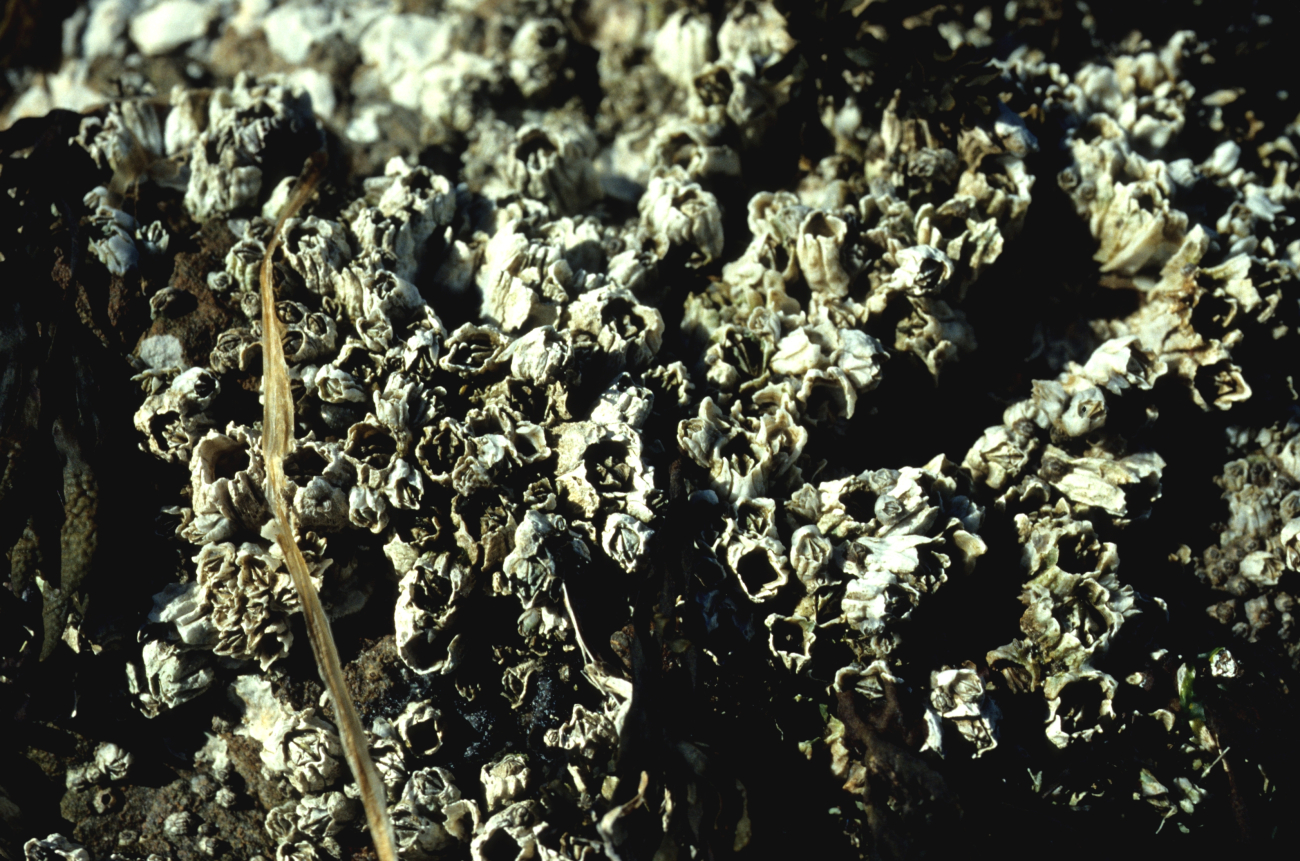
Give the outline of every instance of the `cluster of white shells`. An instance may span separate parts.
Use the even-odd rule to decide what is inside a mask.
[[[147,338],[132,357],[145,395],[134,419],[144,449],[190,476],[173,515],[190,564],[153,602],[153,631],[126,672],[137,706],[152,718],[225,683],[244,714],[236,733],[258,742],[262,771],[292,797],[265,817],[280,860],[340,856],[339,834],[362,823],[333,725],[268,682],[292,648],[297,596],[273,535],[258,421],[224,412],[240,389],[257,390],[261,359],[260,266],[302,160],[339,134],[353,148],[387,152],[389,133],[415,122],[423,144],[463,143],[461,184],[401,152],[342,199],[323,197],[286,222],[274,265],[298,426],[286,466],[295,536],[333,618],[360,611],[385,573],[395,582],[394,645],[407,674],[472,700],[477,685],[460,670],[469,658],[496,662],[509,709],[522,708],[545,661],[597,693],[542,736],[565,770],[548,775],[525,753],[496,753],[471,787],[442,765],[443,707],[417,699],[369,728],[403,858],[421,861],[458,848],[481,860],[512,844],[519,859],[618,857],[624,819],[648,801],[614,774],[634,695],[630,674],[599,659],[574,585],[591,571],[632,591],[651,571],[672,511],[700,516],[683,528],[705,576],[695,596],[709,633],[732,626],[780,670],[818,690],[881,705],[899,684],[925,688],[926,752],[987,754],[998,747],[1001,696],[1042,695],[1042,734],[1062,750],[1145,719],[1176,727],[1173,712],[1122,713],[1120,682],[1102,660],[1132,617],[1159,605],[1122,581],[1122,537],[1158,505],[1166,462],[1153,443],[1155,388],[1179,384],[1204,412],[1226,411],[1252,397],[1239,347],[1294,338],[1285,302],[1300,265],[1300,240],[1282,244],[1295,220],[1296,124],[1258,149],[1271,176],[1249,172],[1233,139],[1191,159],[1180,142],[1196,104],[1221,111],[1241,93],[1197,93],[1183,72],[1208,49],[1191,31],[1068,71],[1028,46],[995,65],[1004,85],[1035,104],[1018,115],[1011,98],[971,110],[955,128],[917,114],[900,91],[873,110],[870,75],[846,69],[847,99],[818,102],[834,148],[792,188],[774,191],[742,170],[792,98],[796,41],[773,2],[733,2],[719,18],[675,4],[662,20],[632,3],[589,35],[604,100],[595,119],[577,104],[498,112],[487,106],[508,91],[533,106],[571,85],[578,35],[557,1],[499,31],[484,25],[473,2],[450,0],[431,14],[395,11],[388,3],[94,0],[67,22],[65,67],[21,97],[9,116],[93,102],[88,77],[96,60],[184,55],[202,67],[255,40],[285,74],[238,74],[228,86],[117,100],[83,122],[77,140],[102,168],[171,190],[194,225],[220,221],[234,238],[205,283],[232,319],[205,361],[189,367],[172,335]],[[936,380],[995,332],[976,332],[965,310],[995,289],[984,275],[1010,249],[1040,195],[1065,194],[1091,237],[1102,284],[1137,297],[1124,315],[1095,321],[1077,343],[1047,344],[1053,374],[1006,407],[1000,422],[920,466],[849,471],[816,445],[871,414],[893,364],[914,363]],[[1209,612],[1245,640],[1277,637],[1294,660],[1300,654],[1284,572],[1300,571],[1300,435],[1294,422],[1232,433],[1236,456],[1220,479],[1231,510],[1219,543],[1191,567],[1226,597]],[[904,627],[949,580],[977,576],[988,513],[1012,523],[1019,547],[1021,620],[959,665],[907,666],[897,657]],[[118,278],[168,255],[169,233],[104,185],[87,191],[91,254]],[[1143,770],[1133,780],[1162,817],[1190,816],[1206,793],[1188,777]],[[1048,190],[1028,167],[1040,144],[1023,118],[1060,120],[1068,164]],[[542,790],[562,781],[593,829],[559,851]],[[836,775],[860,790],[870,767],[853,753],[845,724],[830,716],[824,740]],[[506,608],[518,638],[491,646],[468,630],[487,600]],[[990,42],[985,9],[940,30],[952,49]],[[693,781],[685,794],[664,789],[664,830],[700,815]],[[1211,186],[1230,204],[1201,221],[1179,207],[1193,188]],[[89,857],[56,834],[25,846],[28,859]],[[124,774],[130,758],[110,749],[68,783]],[[332,80],[317,60],[344,45],[360,62],[348,80]],[[1218,739],[1181,719],[1177,729],[1198,753],[1218,753]],[[200,758],[217,777],[231,770],[219,737]],[[725,205],[741,186],[747,242],[725,233],[743,220]],[[148,297],[156,317],[176,298],[170,285]],[[743,849],[749,814],[725,825]]]

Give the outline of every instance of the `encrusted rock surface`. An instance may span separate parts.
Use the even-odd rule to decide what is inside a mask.
[[[1299,121],[1288,87],[1295,14],[1279,4],[1213,12],[1195,3],[942,5],[867,2],[95,0],[17,11],[3,34],[0,261],[0,520],[8,577],[0,596],[0,855],[33,859],[354,859],[374,854],[274,527],[262,451],[262,264],[306,158],[327,164],[314,194],[283,223],[271,266],[296,422],[285,464],[290,526],[323,599],[405,861],[713,857],[907,858],[987,844],[1028,850],[1177,851],[1183,840],[1293,842],[1300,511],[1300,416],[1293,364],[1300,310]]]

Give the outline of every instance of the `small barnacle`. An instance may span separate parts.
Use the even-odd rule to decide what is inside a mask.
[[[587,332],[594,336],[597,344],[611,358],[634,369],[639,369],[649,364],[662,346],[664,327],[662,315],[653,307],[639,304],[633,295],[619,288],[605,287],[585,293],[569,307],[569,324],[572,329]]]
[[[476,376],[494,368],[501,359],[503,350],[510,340],[493,326],[476,326],[466,322],[456,329],[444,342],[445,355],[438,362],[443,369],[465,377]]]
[[[831,567],[833,548],[831,542],[822,535],[820,529],[814,524],[807,524],[795,530],[790,539],[790,564],[796,577],[805,587],[810,594],[833,583],[834,573]]]
[[[784,616],[777,614],[769,614],[764,622],[769,631],[769,647],[775,657],[789,670],[796,673],[803,671],[812,660],[812,648],[816,640],[815,621],[801,616]]]
[[[526,861],[537,854],[537,843],[536,831],[542,823],[542,808],[536,801],[527,800],[514,803],[488,818],[476,832],[471,845],[471,858],[475,861]]]
[[[455,214],[455,193],[447,179],[422,166],[409,167],[401,157],[395,156],[386,165],[385,176],[364,181],[368,198],[377,191],[379,198],[375,205],[361,207],[349,226],[360,247],[360,253],[344,273],[359,265],[365,270],[391,269],[397,276],[408,281],[415,278],[423,258],[426,244],[436,231],[448,226]],[[335,284],[345,308],[355,310],[343,285]]]
[[[487,813],[492,813],[517,798],[529,788],[533,775],[526,756],[522,754],[509,754],[490,765],[486,764],[481,768],[480,779],[485,792]]]
[[[944,718],[953,721],[961,735],[975,745],[975,758],[997,747],[997,725],[1001,715],[995,703],[986,696],[983,680],[975,669],[967,667],[932,672],[930,700],[935,710]]]
[[[817,293],[840,299],[848,294],[850,275],[845,269],[841,259],[843,248],[849,234],[848,224],[842,219],[818,210],[809,211],[799,229],[796,242],[796,255],[800,269],[810,289]]]
[[[156,220],[147,225],[137,228],[135,236],[143,250],[148,254],[156,256],[165,254],[170,243],[170,235],[160,220]]]
[[[952,279],[954,272],[954,262],[942,251],[930,245],[917,245],[895,251],[897,266],[891,278],[891,286],[917,297],[940,294]]]
[[[332,295],[335,273],[349,261],[351,253],[345,228],[339,223],[312,216],[287,219],[282,227],[283,237],[281,246],[286,260],[310,292],[323,295]]]
[[[43,839],[32,838],[24,844],[23,849],[26,861],[91,861],[91,857],[88,851],[80,844],[75,843],[58,833],[54,833]]]
[[[97,748],[95,754],[95,765],[105,778],[111,781],[120,781],[125,780],[134,762],[134,755],[113,742],[103,742]]]
[[[560,599],[560,572],[575,564],[590,561],[590,552],[582,538],[571,530],[563,517],[531,510],[524,513],[514,534],[514,549],[505,557],[500,571],[493,578],[493,590],[501,594],[514,593],[526,609],[542,603],[557,603]]]
[[[298,802],[292,814],[297,833],[323,848],[331,855],[337,856],[341,853],[335,836],[357,819],[360,812],[360,803],[339,791],[331,791],[307,795]]]
[[[651,174],[664,174],[675,168],[683,169],[689,181],[704,182],[723,176],[740,176],[741,170],[739,154],[731,147],[719,141],[717,134],[711,135],[715,128],[694,123],[668,123],[656,129],[648,147],[648,157]]]
[[[396,729],[402,740],[411,751],[418,756],[431,756],[438,751],[442,743],[442,714],[440,710],[423,701],[411,701],[396,720]],[[414,780],[423,773],[416,772],[410,777]]]
[[[557,81],[564,65],[568,48],[567,29],[563,21],[555,18],[542,18],[526,17],[515,32],[509,47],[508,73],[525,99],[545,95]]]
[[[376,769],[386,789],[389,803],[397,802],[407,781],[408,773],[404,749],[391,722],[384,718],[376,718],[371,729],[370,754]]]
[[[687,265],[696,268],[707,265],[720,256],[723,246],[722,214],[716,197],[702,188],[696,183],[687,181],[681,171],[672,171],[652,178],[638,205],[643,228],[653,239],[658,256],[663,259],[674,246],[684,247],[689,253]]]
[[[650,389],[634,384],[630,375],[624,372],[601,395],[591,412],[591,421],[600,424],[625,424],[639,429],[651,412],[654,402],[654,395]]]
[[[601,538],[601,546],[605,553],[626,571],[633,572],[645,557],[654,530],[639,520],[624,513],[612,513],[606,519]]]
[[[684,7],[671,14],[655,34],[651,55],[654,62],[661,72],[680,87],[689,89],[697,75],[712,60],[715,53],[711,16]]]
[[[125,275],[127,271],[136,267],[139,261],[139,252],[131,235],[136,229],[135,219],[127,213],[106,203],[110,196],[109,192],[101,186],[87,195],[85,202],[88,208],[93,207],[90,223],[98,233],[98,237],[89,241],[88,247],[114,275]]]
[[[154,639],[144,645],[140,662],[131,661],[126,667],[128,689],[134,699],[133,704],[147,717],[155,717],[197,697],[208,689],[215,679],[215,670],[211,665],[211,655],[205,652],[185,649],[179,644]]]
[[[592,162],[598,146],[593,134],[580,121],[561,125],[525,125],[517,131],[514,144],[505,155],[500,171],[516,190],[535,199],[549,203],[562,213],[571,214],[579,213],[602,195]]]

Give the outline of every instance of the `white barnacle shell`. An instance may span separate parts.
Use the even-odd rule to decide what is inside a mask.
[[[486,799],[486,808],[488,813],[493,813],[518,797],[529,788],[534,774],[524,754],[507,754],[495,763],[483,765],[480,776]]]
[[[901,249],[894,254],[898,265],[891,278],[891,287],[902,290],[913,296],[922,296],[936,294],[942,291],[952,279],[954,272],[954,264],[947,254],[937,248],[927,245],[919,245]]]
[[[711,17],[683,7],[671,14],[655,34],[651,55],[654,62],[661,72],[679,86],[689,89],[695,78],[713,58],[715,51]]]
[[[293,825],[298,834],[321,846],[334,855],[338,854],[338,844],[334,837],[357,819],[361,811],[361,806],[357,800],[350,798],[343,792],[337,790],[307,795],[298,801],[292,812]],[[272,828],[268,821],[268,832]]]
[[[263,495],[264,468],[261,461],[259,440],[242,427],[231,424],[224,435],[212,430],[195,445],[191,463],[191,503],[195,512],[195,520],[182,528],[181,535],[196,545],[223,541],[231,537],[242,527],[256,532],[271,517]]]
[[[602,195],[592,162],[599,145],[591,132],[582,122],[569,122],[564,124],[524,125],[516,133],[514,143],[503,155],[502,173],[516,190],[532,198],[549,203],[562,213],[579,213]]]
[[[778,406],[754,419],[742,418],[732,422],[710,398],[706,397],[700,403],[696,417],[680,421],[677,431],[678,443],[696,464],[709,471],[712,488],[729,501],[765,495],[783,481],[797,477],[799,472],[795,465],[808,439],[808,432],[785,407]]]
[[[147,449],[163,460],[175,462],[189,458],[194,446],[206,429],[211,426],[212,420],[205,412],[219,393],[220,387],[218,378],[208,369],[195,367],[178,374],[167,388],[148,397],[134,415],[135,428],[146,436]]]
[[[396,728],[399,735],[411,752],[419,756],[432,756],[440,749],[442,741],[442,712],[425,701],[411,701],[396,720]],[[415,772],[410,778],[414,781],[421,772]],[[408,783],[408,790],[412,787]]]
[[[80,844],[74,843],[60,833],[54,833],[43,839],[32,838],[24,844],[23,849],[26,861],[91,861],[90,853]]]
[[[366,180],[367,199],[378,192],[378,200],[375,205],[362,208],[350,225],[363,254],[377,252],[397,275],[408,280],[414,278],[424,252],[425,245],[435,232],[448,226],[455,214],[455,191],[447,179],[422,166],[410,167],[401,157],[394,157],[386,164],[384,177]]]
[[[561,427],[557,444],[556,485],[561,498],[581,510],[585,519],[594,521],[600,511],[623,510],[646,523],[653,517],[648,505],[648,495],[654,487],[653,469],[643,462],[640,434],[624,425],[601,425],[590,422],[569,422]]]
[[[628,366],[639,369],[650,363],[661,347],[664,330],[663,318],[657,308],[639,303],[630,292],[616,287],[606,287],[586,292],[569,307],[569,322],[572,329],[591,333],[602,350],[612,357],[625,361]]]
[[[285,361],[294,365],[307,363],[334,352],[337,338],[337,326],[330,315],[317,311],[313,311],[303,304],[287,300],[276,302],[276,312],[282,324],[282,337]],[[254,331],[260,331],[260,323],[254,323]]]
[[[126,669],[128,689],[134,698],[133,704],[147,717],[155,717],[197,697],[210,687],[216,675],[211,665],[211,655],[203,651],[186,650],[177,644],[154,639],[144,645],[141,662],[129,662]]]
[[[441,368],[464,377],[476,376],[494,368],[501,359],[503,350],[510,340],[494,326],[476,326],[466,322],[456,329],[444,342],[445,353],[439,361]]]
[[[125,212],[107,205],[101,202],[91,216],[91,223],[98,233],[98,237],[89,242],[88,247],[114,275],[125,275],[127,271],[138,266],[139,252],[131,234],[136,228],[135,219]],[[107,192],[100,196],[95,193],[103,191],[101,187],[87,195],[87,206],[91,197],[98,197],[101,201],[107,198]]]
[[[734,517],[727,519],[727,527],[720,541],[728,567],[734,573],[741,588],[752,601],[761,602],[772,598],[789,580],[789,564],[787,551],[777,535],[774,522],[775,502],[769,498],[750,497],[737,501]]]
[[[796,43],[787,31],[784,18],[771,2],[761,0],[734,5],[717,32],[719,62],[754,76],[777,62],[794,48]]]
[[[225,258],[225,270],[242,291],[257,291],[260,266],[266,252],[266,246],[260,237],[247,234],[232,245]]]
[[[815,524],[808,524],[797,528],[790,538],[790,565],[796,577],[810,593],[829,584],[834,576],[830,566],[834,547]]]
[[[935,710],[944,718],[953,721],[962,736],[975,745],[975,756],[978,757],[997,747],[997,724],[1001,715],[996,705],[985,693],[984,682],[975,669],[965,667],[932,672],[930,680],[931,688],[930,699]]]
[[[665,173],[677,166],[682,169],[691,181],[704,181],[721,176],[739,176],[741,172],[740,156],[735,149],[719,141],[716,127],[687,122],[670,122],[655,129],[648,147],[648,159],[652,174]]]
[[[634,384],[630,375],[623,373],[601,395],[591,412],[591,421],[601,424],[625,424],[639,429],[651,412],[654,401],[653,392],[648,388]]]
[[[565,562],[590,559],[590,553],[581,537],[570,530],[564,517],[529,509],[522,517],[514,534],[514,548],[503,561],[501,571],[494,577],[493,588],[499,593],[514,593],[526,609],[542,603],[556,603],[559,599],[560,569],[558,556]]]
[[[515,32],[509,47],[508,73],[526,99],[545,94],[557,80],[564,63],[568,45],[567,30],[565,23],[556,18],[538,18],[529,16],[524,19]]]
[[[812,658],[811,652],[816,639],[815,621],[798,615],[786,616],[778,614],[769,614],[764,621],[769,631],[769,647],[775,657],[790,671],[798,673],[808,666]]]
[[[542,809],[537,802],[526,800],[515,803],[488,818],[476,832],[471,845],[471,858],[475,861],[512,861],[527,861],[537,854],[536,830],[542,823]],[[517,847],[518,851],[514,857],[501,856],[491,848],[496,846]]]
[[[303,218],[293,218],[286,221],[282,229],[283,239],[281,246],[287,262],[301,278],[306,288],[313,293],[327,295],[333,292],[334,274],[350,260],[351,254],[346,229],[339,223],[314,216]]]
[[[551,382],[568,361],[570,354],[570,342],[557,333],[552,326],[546,325],[532,329],[511,343],[500,355],[501,361],[510,361],[511,377],[541,385]]]
[[[385,788],[390,803],[398,801],[409,776],[405,756],[406,752],[391,723],[386,719],[381,717],[374,720],[370,734],[370,754]]]
[[[160,221],[155,220],[147,225],[137,228],[135,235],[144,251],[151,255],[161,255],[165,253],[169,245],[170,235]]]
[[[108,780],[115,781],[125,780],[134,762],[134,755],[117,744],[110,742],[104,742],[96,747],[94,762],[96,767]]]
[[[1122,458],[1081,456],[1074,457],[1050,444],[1044,451],[1039,475],[1073,502],[1087,506],[1095,506],[1118,518],[1143,515],[1149,503],[1160,497],[1160,481],[1165,462],[1156,452],[1139,452]],[[1129,511],[1134,502],[1137,510]]]
[[[283,775],[302,793],[317,792],[335,780],[341,773],[342,746],[332,727],[316,715],[313,709],[298,711],[282,703],[275,695],[269,681],[257,675],[241,675],[231,686],[231,699],[242,707],[241,723],[234,732],[261,743],[259,754],[264,773],[269,777]]]
[[[624,513],[613,513],[607,517],[601,535],[601,546],[605,553],[626,571],[633,573],[646,556],[650,539],[655,531],[639,520]]]
[[[402,571],[394,617],[398,656],[412,669],[422,674],[451,672],[461,660],[461,637],[452,628],[460,603],[474,588],[473,573],[447,553],[434,556],[423,556],[407,570]],[[386,550],[393,559],[396,549]]]
[[[672,171],[652,178],[638,205],[643,228],[652,237],[658,254],[662,260],[674,246],[685,247],[689,253],[688,265],[694,267],[704,266],[720,256],[723,246],[723,233],[721,211],[716,197],[696,183],[687,181],[683,173]]]
[[[799,229],[796,242],[796,254],[800,268],[810,289],[817,293],[836,298],[847,296],[850,278],[841,261],[841,254],[849,232],[848,224],[842,219],[819,210],[809,211]]]

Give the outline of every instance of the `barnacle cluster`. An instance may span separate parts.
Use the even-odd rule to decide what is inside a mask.
[[[24,796],[0,776],[0,850],[38,859],[176,857],[346,859],[365,851],[365,821],[332,704],[315,679],[295,587],[278,540],[262,446],[263,261],[272,277],[295,421],[285,462],[287,521],[332,621],[403,860],[796,855],[905,857],[958,843],[972,821],[1080,835],[1104,826],[1247,836],[1278,823],[1298,745],[1263,738],[1293,703],[1286,682],[1300,666],[1294,604],[1300,561],[1300,409],[1288,363],[1300,321],[1297,118],[1277,80],[1258,87],[1234,57],[1277,58],[1284,24],[1254,10],[1220,33],[1197,5],[1134,25],[1108,3],[909,6],[901,3],[646,0],[378,2],[89,0],[64,21],[61,66],[10,72],[0,204],[22,221],[0,262],[46,279],[57,303],[28,290],[0,318],[0,346],[18,369],[0,383],[7,590],[0,683],[25,692],[41,658],[109,667],[87,703],[111,702],[125,731],[81,738],[59,773],[65,811],[95,811],[68,836],[23,821]],[[149,526],[129,567],[101,523],[116,439],[128,439]],[[154,764],[147,727],[198,726],[166,744],[190,806],[156,816],[130,779]],[[25,451],[57,464],[62,512],[28,514],[15,501],[36,478]],[[128,408],[95,406],[91,354],[136,386]],[[78,165],[46,188],[15,177],[20,159]],[[329,164],[311,200],[288,203],[306,159]],[[63,374],[79,381],[71,401],[38,396]],[[29,342],[65,363],[37,367]]]

